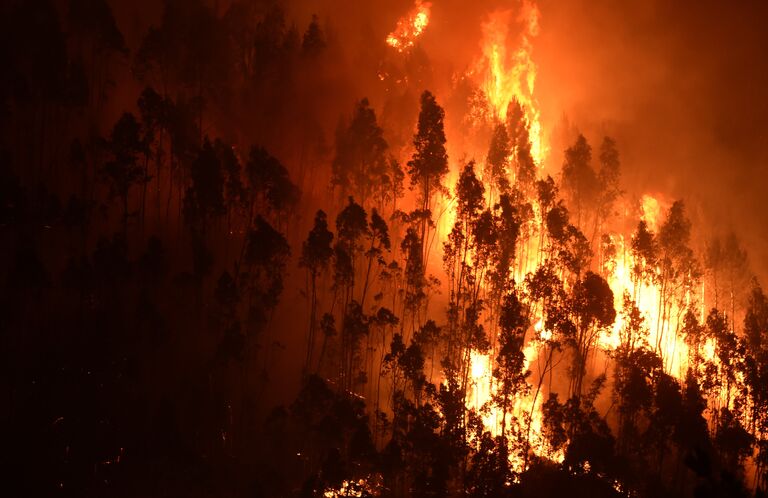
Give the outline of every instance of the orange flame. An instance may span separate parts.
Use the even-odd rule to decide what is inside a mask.
[[[546,156],[547,148],[544,142],[538,103],[534,95],[537,69],[532,57],[533,45],[532,41],[539,33],[539,12],[537,6],[527,1],[514,19],[511,10],[495,11],[482,26],[483,36],[481,46],[483,55],[472,72],[482,79],[479,83],[484,91],[496,117],[502,121],[506,119],[508,106],[511,102],[516,101],[522,106],[529,129],[532,156],[539,165]],[[513,51],[508,51],[512,36],[510,29],[513,25],[522,26],[517,49]]]
[[[646,222],[650,230],[655,231],[658,229],[658,224],[661,208],[659,200],[650,195],[647,194],[642,196],[641,203],[642,214],[641,219]]]
[[[413,47],[416,41],[424,31],[429,23],[430,17],[431,2],[423,3],[419,0],[417,0],[413,9],[405,16],[398,20],[395,30],[390,33],[385,42],[400,53]]]
[[[535,95],[537,67],[533,59],[533,40],[539,32],[539,10],[528,0],[523,0],[521,11],[514,17],[512,10],[499,10],[490,15],[482,26],[482,54],[467,74],[482,91],[494,118],[505,122],[511,102],[519,103],[523,111],[531,143],[531,155],[540,166],[549,151],[544,136],[538,102]],[[683,379],[688,368],[688,347],[679,331],[683,314],[690,307],[697,303],[701,305],[703,319],[705,307],[703,281],[700,293],[689,289],[683,298],[667,302],[661,309],[663,287],[655,278],[643,280],[637,278],[631,244],[632,233],[612,233],[610,237],[615,250],[612,263],[604,275],[613,292],[617,314],[615,323],[599,335],[596,346],[606,354],[616,350],[621,344],[626,319],[622,314],[624,293],[631,295],[644,320],[648,347],[657,351],[664,362],[665,371],[679,379]],[[523,423],[530,421],[530,451],[543,458],[561,462],[564,456],[561,450],[556,452],[548,448],[543,432],[543,392],[531,392],[517,399],[509,414],[502,414],[493,404],[498,388],[493,372],[495,354],[472,351],[469,372],[470,391],[467,397],[467,406],[481,414],[486,428],[497,435],[504,424],[504,417],[513,417]],[[396,28],[387,38],[386,43],[400,53],[412,48],[428,24],[431,4],[417,1],[413,9],[398,21]],[[533,376],[540,376],[552,367],[540,366],[542,346],[553,337],[553,332],[546,329],[542,316],[535,316],[524,345],[525,369],[530,369]],[[533,232],[519,250],[524,262],[515,271],[515,280],[521,282],[529,270],[537,267],[543,238],[536,233],[544,225],[540,222],[543,215],[534,205],[535,223],[531,224]],[[657,233],[669,204],[647,193],[640,200],[640,216],[652,232]],[[448,201],[444,215],[437,223],[442,237],[449,233],[455,214],[455,206]],[[714,342],[707,338],[701,353],[707,361],[717,362]],[[523,461],[511,461],[513,469],[521,469]],[[478,121],[486,123],[489,115],[481,113]]]
[[[654,349],[658,345],[658,352],[663,359],[665,371],[679,379],[683,379],[688,368],[688,346],[681,335],[676,331],[686,306],[690,305],[692,300],[703,299],[703,295],[691,295],[686,303],[669,303],[666,313],[660,312],[659,299],[662,288],[660,283],[655,281],[636,281],[633,271],[635,264],[630,244],[631,234],[612,234],[612,240],[616,247],[616,260],[612,270],[605,275],[614,295],[614,306],[617,311],[616,321],[609,329],[602,331],[597,340],[598,349],[606,353],[616,350],[621,344],[621,333],[625,323],[621,311],[623,307],[623,297],[626,292],[634,298],[644,320],[644,327],[648,330],[647,347]],[[472,391],[467,401],[468,406],[483,413],[483,422],[492,433],[498,433],[501,426],[501,413],[491,404],[497,388],[492,375],[494,353],[488,354],[473,352],[471,356],[470,374]],[[531,417],[530,437],[531,451],[539,457],[545,457],[555,461],[563,461],[562,450],[553,453],[547,445],[542,426],[542,412],[543,396],[531,392],[517,400],[510,414],[520,420],[527,416]],[[552,332],[545,329],[542,317],[536,317],[524,348],[525,361],[524,368],[529,369],[534,377],[540,374],[539,365],[542,344],[552,338]],[[646,193],[641,200],[642,218],[654,232],[658,230],[666,203]],[[708,340],[703,346],[702,355],[709,361],[716,360],[712,341]],[[511,460],[512,469],[520,470],[523,462]],[[531,237],[527,243],[536,246],[538,237]],[[482,412],[484,406],[488,407],[488,411]]]

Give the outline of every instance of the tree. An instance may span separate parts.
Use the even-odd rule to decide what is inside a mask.
[[[673,440],[675,430],[682,418],[683,399],[681,393],[680,386],[675,378],[659,369],[655,373],[654,378],[653,401],[649,417],[652,422],[648,427],[644,436],[649,443],[651,448],[656,450],[657,469],[660,475],[663,468],[664,459],[669,450],[669,442]]]
[[[268,322],[272,311],[278,303],[283,290],[283,281],[287,262],[290,255],[290,247],[284,236],[274,228],[261,216],[257,216],[252,227],[246,235],[246,248],[242,265],[240,269],[242,284],[248,295],[248,319],[249,331],[259,332]]]
[[[599,187],[598,209],[601,222],[611,216],[614,203],[621,194],[619,183],[621,175],[619,153],[617,149],[615,140],[607,136],[601,142],[599,158],[600,162],[600,167],[597,173]]]
[[[731,389],[738,386],[737,372],[741,369],[742,357],[744,353],[741,342],[733,330],[725,314],[720,312],[712,307],[707,317],[705,324],[705,335],[715,342],[715,351],[718,361],[716,365],[718,372],[717,377],[718,388],[725,396],[724,405],[725,409],[731,409],[731,398],[734,394]],[[741,389],[736,389],[737,394]]]
[[[581,227],[583,221],[582,217],[585,211],[593,209],[599,189],[599,183],[598,178],[591,164],[592,156],[592,150],[585,137],[580,134],[575,143],[565,151],[565,160],[562,167],[562,183],[571,203],[571,207],[576,211],[577,226]]]
[[[746,374],[746,382],[753,407],[750,419],[755,435],[757,450],[756,488],[760,489],[765,487],[768,465],[768,388],[768,323],[768,299],[757,282],[753,281],[744,322],[744,332],[748,349],[747,366],[744,370]]]
[[[469,234],[470,230],[470,225],[475,219],[477,214],[483,209],[485,188],[476,175],[474,169],[475,163],[471,160],[463,169],[459,177],[456,187],[457,209],[457,217],[462,221],[464,232]]]
[[[133,114],[129,113],[124,113],[114,126],[110,138],[107,143],[107,148],[113,158],[105,164],[103,171],[110,183],[112,196],[120,197],[123,207],[123,226],[126,231],[129,214],[129,193],[132,186],[144,180],[144,170],[138,163],[138,155],[142,149],[140,133],[140,126]]]
[[[592,239],[594,240],[603,227],[603,224],[613,215],[614,205],[616,201],[622,192],[619,185],[621,172],[620,167],[619,153],[616,147],[616,142],[611,138],[606,136],[601,143],[599,157],[599,169],[597,173],[598,190],[596,204],[597,212],[595,218],[595,224]]]
[[[525,355],[523,351],[526,331],[530,324],[528,317],[529,310],[519,299],[516,292],[512,289],[503,299],[499,316],[499,324],[501,332],[499,339],[499,348],[493,375],[499,381],[499,387],[495,397],[495,402],[501,409],[502,418],[500,444],[507,446],[507,413],[516,395],[522,397],[529,391],[530,387],[526,380],[530,373],[525,367]],[[528,416],[526,434],[519,433],[518,437],[523,440],[522,456],[526,466],[530,449],[530,434],[532,419],[532,415]],[[508,454],[509,449],[505,447],[502,454]]]
[[[222,171],[224,178],[224,202],[228,217],[228,228],[233,210],[246,208],[248,193],[241,176],[242,170],[242,166],[238,157],[233,147],[219,139],[214,142],[214,147],[217,157],[221,164]]]
[[[445,112],[438,104],[434,96],[428,90],[421,95],[421,105],[417,129],[413,139],[414,153],[408,164],[408,172],[410,176],[412,188],[418,189],[422,213],[431,213],[431,203],[433,195],[437,192],[445,191],[442,181],[448,170],[448,159],[445,147],[446,140],[443,123]],[[420,234],[423,258],[425,262],[428,256],[426,252],[428,233],[428,225],[425,219],[421,224]]]
[[[499,204],[500,210],[496,217],[497,242],[491,278],[494,291],[500,295],[510,287],[512,283],[510,278],[513,273],[519,238],[521,230],[521,221],[518,211],[507,194],[501,196]]]
[[[632,350],[623,348],[616,354],[616,366],[614,374],[613,396],[618,407],[617,450],[624,455],[643,455],[645,451],[642,428],[646,420],[650,421],[654,392],[653,380],[661,369],[661,362],[659,357],[647,348],[642,347]]]
[[[583,378],[586,372],[587,360],[598,336],[599,330],[607,328],[614,323],[616,316],[613,293],[610,287],[603,277],[588,270],[583,279],[579,281],[573,290],[573,312],[576,318],[577,328],[577,336],[571,341],[574,349],[573,376],[572,392],[577,396],[581,395]]]
[[[649,230],[647,223],[642,219],[638,224],[637,228],[632,237],[631,247],[634,263],[632,270],[634,285],[634,292],[633,299],[637,301],[639,294],[640,286],[644,284],[649,284],[656,279],[656,270],[658,255],[657,253],[658,249],[655,234]]]
[[[167,102],[151,87],[145,87],[136,103],[140,113],[142,128],[142,147],[144,155],[144,178],[150,178],[149,171],[149,164],[150,158],[154,158],[156,168],[155,181],[158,198],[158,209],[159,207],[160,179],[160,172],[164,160],[163,133],[168,125],[168,113]],[[142,222],[145,218],[147,186],[149,182],[145,182],[142,194]]]
[[[342,195],[352,192],[358,192],[364,204],[369,198],[371,192],[376,190],[382,186],[382,178],[387,174],[388,164],[386,153],[388,145],[383,136],[383,130],[378,126],[375,111],[370,107],[368,99],[364,98],[357,103],[348,127],[341,126],[337,132],[336,141],[336,154],[332,163],[332,185],[340,187]]]
[[[251,61],[248,66],[252,69],[247,75],[254,83],[264,80],[270,82],[279,81],[280,77],[285,75],[286,64],[290,59],[291,53],[299,42],[298,35],[294,28],[286,28],[285,12],[280,5],[272,5],[260,17],[253,31],[253,40],[249,46],[245,44],[246,53]]]
[[[669,327],[671,307],[676,297],[678,304],[678,308],[682,309],[686,294],[689,290],[693,289],[701,274],[698,264],[690,247],[690,236],[691,224],[686,216],[683,201],[675,201],[671,207],[664,222],[661,226],[657,237],[659,258],[658,263],[659,270],[657,276],[660,287],[658,306],[659,314],[657,325],[657,351],[661,351],[665,329]],[[676,337],[679,330],[679,320],[675,332]]]
[[[306,268],[310,278],[311,291],[310,300],[310,319],[307,350],[307,356],[305,362],[305,369],[311,368],[312,356],[315,340],[314,336],[316,326],[317,304],[317,279],[320,273],[326,270],[333,255],[332,243],[334,235],[328,229],[327,216],[324,211],[318,210],[315,216],[314,225],[302,247],[302,252],[299,266]]]
[[[744,290],[748,289],[749,273],[749,265],[746,251],[742,247],[735,233],[731,232],[723,239],[716,237],[707,244],[705,256],[705,265],[711,274],[714,294],[714,306],[728,312],[732,320],[737,321],[736,313],[737,306],[741,306],[745,297]]]
[[[149,29],[142,40],[134,61],[134,70],[140,80],[145,81],[149,78],[156,79],[150,82],[162,89],[163,95],[168,95],[168,90],[173,87],[182,87],[194,93],[198,112],[197,119],[200,129],[204,100],[209,99],[215,102],[226,93],[218,91],[229,81],[232,66],[230,57],[231,47],[222,22],[213,10],[201,0],[184,1],[176,0],[169,0],[164,3],[160,25]]]
[[[527,194],[530,193],[536,179],[536,165],[531,153],[532,146],[530,138],[529,124],[525,116],[524,110],[520,102],[515,99],[508,105],[507,116],[507,126],[513,151],[516,166],[515,170],[516,182],[520,190]]]
[[[510,186],[507,169],[511,152],[510,140],[504,123],[499,122],[494,129],[486,161],[485,178],[493,184],[499,194],[505,193],[509,190]]]
[[[373,261],[376,260],[378,265],[382,266],[386,264],[382,255],[385,250],[389,252],[391,245],[388,226],[375,208],[373,208],[369,225],[369,234],[370,242],[369,247],[365,253],[368,261],[361,299],[361,306],[365,306],[366,295],[369,287],[369,283]]]
[[[249,158],[245,166],[245,170],[250,188],[251,217],[260,212],[271,214],[278,218],[287,214],[291,207],[295,206],[300,196],[300,191],[290,179],[288,171],[280,161],[268,153],[264,148],[255,146],[250,149]]]
[[[549,243],[549,256],[555,258],[560,265],[578,279],[592,257],[592,253],[589,242],[580,230],[575,226],[571,224],[568,210],[561,201],[547,212],[545,219]]]
[[[211,217],[217,217],[225,214],[224,193],[224,180],[221,162],[212,143],[206,138],[200,151],[190,167],[191,184],[187,189],[184,201],[184,211],[188,221],[195,231],[199,231],[199,235],[205,237],[207,222]]]
[[[405,258],[405,297],[403,302],[404,310],[410,312],[414,321],[418,310],[426,298],[425,288],[426,282],[424,275],[424,262],[422,258],[422,242],[418,234],[414,228],[409,227],[401,244],[401,250]]]
[[[357,340],[359,335],[356,331],[365,328],[367,334],[367,319],[360,304],[353,300],[358,254],[364,250],[363,240],[370,232],[366,210],[351,197],[349,197],[347,206],[336,217],[336,229],[337,241],[334,247],[335,283],[335,291],[343,290],[341,303],[342,321],[341,320],[342,358],[343,362],[341,366],[342,379],[344,388],[350,388],[352,384],[352,371],[356,342],[349,342],[353,339]],[[354,320],[358,326],[353,323],[347,323],[348,319]]]
[[[326,46],[325,37],[320,26],[318,15],[312,14],[312,19],[303,36],[302,43],[302,53],[306,56],[315,56],[320,53]]]
[[[114,53],[124,56],[128,56],[128,50],[123,36],[118,28],[109,4],[103,0],[74,0],[69,3],[68,22],[77,40],[78,50],[90,58],[88,87],[91,91],[91,103],[96,109],[100,108],[105,97],[103,93],[108,83],[108,72],[106,68],[110,55]]]

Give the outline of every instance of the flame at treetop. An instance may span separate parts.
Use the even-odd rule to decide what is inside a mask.
[[[661,209],[660,201],[651,195],[647,194],[642,196],[641,203],[642,212],[641,219],[647,223],[649,229],[654,231],[658,229],[658,221]]]
[[[525,1],[515,18],[512,10],[502,10],[492,13],[482,27],[483,36],[481,41],[482,57],[478,60],[472,73],[481,80],[477,82],[484,91],[496,119],[506,121],[509,104],[515,101],[521,105],[526,119],[531,141],[531,153],[537,164],[541,164],[547,153],[547,148],[544,140],[538,103],[534,95],[537,72],[537,68],[532,56],[533,48],[532,40],[539,34],[539,11],[535,4]],[[517,42],[510,29],[514,26],[522,26]],[[516,43],[518,48],[509,50]]]
[[[417,0],[413,9],[405,16],[398,20],[395,30],[390,33],[386,40],[387,44],[400,52],[402,52],[414,46],[416,40],[424,31],[429,23],[430,17],[431,2],[422,3],[420,0]]]

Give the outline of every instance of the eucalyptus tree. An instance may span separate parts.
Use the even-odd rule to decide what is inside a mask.
[[[388,171],[391,165],[387,156],[388,144],[384,138],[382,128],[378,125],[375,111],[370,106],[368,99],[364,98],[356,104],[349,125],[340,124],[336,137],[336,150],[332,165],[332,185],[339,188],[342,198],[353,192],[357,194],[364,205],[371,201],[377,191],[380,201],[389,189],[383,180],[389,178]],[[384,207],[379,203],[379,209]]]
[[[485,164],[484,177],[487,182],[493,187],[489,193],[489,204],[493,205],[493,197],[492,195],[494,190],[499,196],[509,191],[511,185],[509,179],[510,174],[508,170],[510,159],[512,152],[510,142],[505,123],[499,122],[495,126]]]
[[[436,193],[446,191],[443,180],[448,171],[448,158],[445,146],[446,140],[444,128],[444,110],[437,102],[432,92],[426,91],[422,94],[417,130],[413,138],[414,153],[411,159],[407,164],[412,188],[417,190],[421,212],[431,216],[431,210],[433,206],[433,198]],[[421,223],[419,236],[422,244],[422,257],[425,263],[428,259],[429,224],[425,218]]]
[[[103,174],[109,182],[111,196],[120,198],[123,209],[122,223],[125,232],[127,229],[129,214],[129,197],[131,188],[145,180],[144,169],[138,164],[138,156],[142,149],[142,145],[140,133],[140,124],[132,113],[124,113],[114,126],[109,139],[105,145],[112,158],[104,164]]]
[[[317,293],[317,279],[328,267],[333,256],[332,242],[335,235],[328,229],[327,216],[324,211],[318,210],[315,216],[314,225],[303,244],[301,258],[298,266],[306,268],[309,277],[310,295],[310,311],[309,330],[307,338],[307,351],[304,370],[311,369],[316,329],[318,300]]]
[[[574,144],[565,151],[565,158],[562,168],[562,185],[570,203],[571,208],[576,212],[576,225],[581,228],[587,220],[586,214],[592,211],[599,192],[599,182],[597,174],[592,165],[592,149],[584,136],[580,134]]]

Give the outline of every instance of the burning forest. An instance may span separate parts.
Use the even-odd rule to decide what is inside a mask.
[[[0,5],[0,312],[4,496],[547,497],[765,496],[768,491],[768,333],[766,189],[768,85],[763,5],[700,3],[518,0],[446,1],[138,0],[10,0]]]

